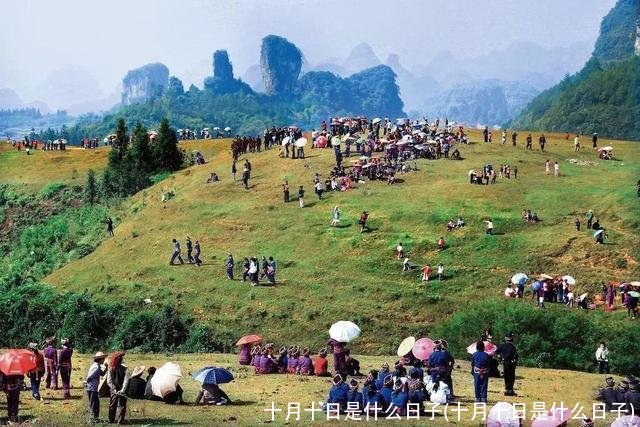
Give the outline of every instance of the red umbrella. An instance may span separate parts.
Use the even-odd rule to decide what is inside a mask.
[[[252,334],[253,335],[242,336],[244,337],[240,338],[236,344],[236,346],[247,345],[256,344],[261,342],[263,338],[258,335]]]
[[[16,349],[9,350],[0,356],[0,371],[6,375],[23,375],[36,368],[37,359],[34,353],[28,350]]]
[[[495,355],[495,353],[497,349],[496,345],[491,342],[487,341],[484,341],[485,348],[484,351],[487,354],[491,356]],[[471,354],[475,353],[476,349],[476,342],[472,342],[467,348],[467,353]]]
[[[431,354],[433,353],[434,349],[434,341],[427,337],[417,339],[414,345],[412,351],[413,355],[418,359],[423,361],[428,359]]]

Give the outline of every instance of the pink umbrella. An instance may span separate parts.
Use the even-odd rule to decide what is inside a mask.
[[[540,416],[533,420],[531,427],[556,427],[560,426],[564,424],[571,419],[571,411],[567,408],[556,408],[548,411],[546,415]]]
[[[417,339],[414,345],[412,351],[413,355],[418,359],[423,361],[428,359],[434,350],[434,341],[427,337]]]
[[[496,345],[491,342],[487,341],[484,341],[485,348],[484,351],[487,355],[493,356],[497,350],[497,349]],[[472,342],[467,348],[467,353],[472,354],[476,352],[476,346],[477,342]]]

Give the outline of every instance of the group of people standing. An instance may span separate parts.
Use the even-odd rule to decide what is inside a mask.
[[[198,266],[202,266],[201,253],[201,246],[198,240],[196,239],[194,244],[188,235],[185,240],[185,244],[187,252],[187,259],[188,263]],[[173,246],[173,250],[171,258],[170,257],[169,265],[176,265],[176,260],[182,265],[184,261],[181,255],[181,245],[176,238],[172,239]]]

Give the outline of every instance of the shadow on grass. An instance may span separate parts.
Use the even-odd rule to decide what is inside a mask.
[[[44,400],[47,401],[56,401],[75,400],[82,400],[82,396],[74,395],[70,397],[65,399],[60,396],[52,397],[45,397]]]

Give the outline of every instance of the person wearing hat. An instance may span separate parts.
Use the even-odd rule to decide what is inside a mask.
[[[327,344],[331,347],[333,352],[334,374],[341,374],[344,378],[347,373],[346,358],[345,349],[346,343],[339,342],[333,339],[330,339]]]
[[[42,377],[45,373],[45,365],[44,356],[38,351],[37,347],[37,343],[29,343],[28,347],[31,352],[33,352],[36,358],[36,368],[28,372],[32,392],[32,396],[37,400],[41,400],[39,389]]]
[[[380,391],[384,385],[384,380],[390,373],[390,368],[388,363],[387,362],[383,362],[375,380],[375,386],[378,391]]]
[[[123,364],[123,359],[125,355],[125,351],[117,351],[111,355],[109,367],[107,374],[107,381],[110,391],[109,413],[108,416],[109,423],[115,423],[117,413],[117,423],[121,425],[124,421],[126,413],[127,399],[126,392],[130,377],[126,365]]]
[[[136,366],[133,371],[131,375],[126,393],[127,397],[133,399],[144,399],[144,395],[146,387],[146,381],[142,377],[142,375],[146,369],[145,366]]]
[[[607,377],[605,380],[605,388],[599,390],[596,399],[597,400],[604,403],[606,411],[611,411],[614,409],[618,409],[614,406],[616,402],[624,403],[624,396],[622,401],[618,401],[618,392],[614,389],[615,383],[613,377]]]
[[[47,389],[57,390],[58,386],[58,356],[56,346],[56,337],[50,337],[45,340],[45,347],[43,351],[43,355],[45,360],[45,385]]]
[[[383,410],[386,412],[392,404],[392,396],[394,389],[394,382],[392,374],[387,374],[384,379],[382,387],[379,392],[383,400]]]
[[[305,347],[302,352],[301,356],[299,357],[298,364],[298,374],[303,375],[313,375],[314,370],[313,369],[313,364],[310,355],[309,349]]]
[[[351,379],[348,384],[349,390],[347,393],[347,412],[361,413],[364,408],[364,403],[363,394],[358,391],[358,381],[354,379]]]
[[[279,355],[276,363],[277,367],[278,373],[287,373],[288,360],[288,356],[286,348],[283,345],[279,350]]]
[[[235,263],[231,252],[229,252],[226,261],[225,265],[227,278],[230,280],[234,280],[234,274],[233,276],[234,271],[234,267]]]
[[[85,390],[86,390],[89,402],[89,410],[92,421],[97,421],[99,417],[100,405],[98,390],[100,379],[107,372],[103,368],[106,355],[102,352],[97,352],[93,358],[94,361],[91,365],[88,371],[85,382]]]
[[[327,349],[323,347],[319,352],[313,364],[314,366],[314,372],[316,376],[323,377],[327,377],[331,374],[328,373],[328,362],[326,358],[327,354]]]
[[[356,359],[350,355],[350,350],[345,348],[345,360],[346,368],[348,375],[355,376],[362,376],[362,373],[360,371],[360,362]]]
[[[262,350],[262,355],[260,359],[259,370],[259,374],[270,374],[274,372],[275,363],[271,355],[271,349],[266,347]]]
[[[339,407],[341,413],[346,409],[347,401],[347,395],[349,388],[345,383],[342,376],[340,374],[336,374],[333,378],[333,383],[332,387],[329,392],[327,400],[327,404],[337,404]]]
[[[291,346],[288,351],[287,364],[287,373],[292,374],[296,374],[298,370],[299,358],[299,349],[295,346]]]
[[[482,402],[486,403],[487,399],[487,393],[489,378],[490,361],[491,359],[489,355],[484,350],[485,348],[483,340],[479,340],[476,344],[476,350],[471,357],[471,362],[472,372],[474,379],[474,386],[475,402]]]
[[[399,415],[402,416],[406,415],[407,407],[409,400],[409,394],[408,383],[403,381],[399,378],[395,381],[391,397],[391,404],[394,412]]]
[[[640,414],[640,382],[635,378],[632,379],[634,380],[629,382],[629,391],[625,393],[625,404],[626,410],[628,415],[636,414]]]
[[[70,389],[72,366],[71,360],[73,353],[71,346],[71,341],[66,338],[61,341],[62,347],[58,353],[58,367],[62,384],[62,399],[70,399]]]
[[[509,333],[505,338],[505,342],[499,345],[495,355],[502,359],[503,363],[505,389],[504,394],[506,396],[516,396],[514,389],[514,385],[516,376],[515,372],[518,361],[518,353],[513,341],[513,333]]]

